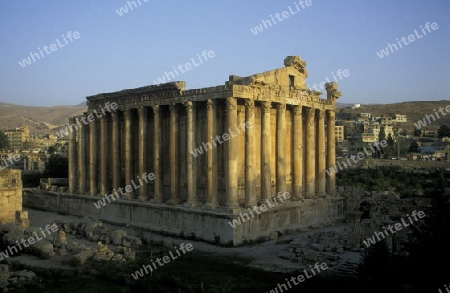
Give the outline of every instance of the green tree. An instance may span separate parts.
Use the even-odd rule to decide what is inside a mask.
[[[392,136],[390,132],[387,137],[387,140],[388,146],[393,147],[394,145],[394,138],[393,140]]]
[[[413,132],[413,136],[420,137],[422,136],[422,130],[418,129],[415,129]]]
[[[449,127],[445,125],[441,125],[438,130],[438,132],[437,130],[438,136],[439,138],[446,137],[450,137],[450,129]]]
[[[382,141],[386,139],[385,127],[386,126],[382,125],[381,124],[378,138],[379,141]]]
[[[8,147],[9,145],[8,139],[4,132],[0,130],[0,149],[4,149]]]
[[[45,164],[44,178],[45,177],[64,178],[68,177],[68,159],[65,157],[59,154],[52,154],[49,159]]]
[[[418,143],[414,140],[412,140],[408,150],[408,152],[413,152],[417,153],[419,152],[419,148]]]

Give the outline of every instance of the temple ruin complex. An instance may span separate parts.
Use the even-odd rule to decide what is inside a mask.
[[[69,213],[87,215],[118,222],[124,222],[149,231],[188,236],[217,243],[237,245],[269,236],[274,233],[302,229],[309,226],[334,222],[343,219],[344,199],[336,195],[335,176],[326,176],[325,170],[335,165],[335,102],[341,95],[335,82],[326,84],[326,99],[320,99],[321,92],[308,89],[306,82],[307,75],[306,62],[297,56],[287,56],[284,61],[285,67],[245,77],[231,75],[225,85],[186,90],[186,83],[182,81],[95,95],[87,97],[88,109],[85,115],[105,114],[88,124],[80,123],[81,117],[70,117],[69,121],[74,126],[69,135],[69,193],[50,196],[43,193],[39,195],[51,207]],[[290,199],[233,228],[228,223],[242,213],[275,197],[279,192],[290,194]],[[143,174],[154,173],[154,178],[99,209],[92,204],[105,196],[142,179]],[[106,112],[103,109],[107,103],[117,103],[116,111]]]

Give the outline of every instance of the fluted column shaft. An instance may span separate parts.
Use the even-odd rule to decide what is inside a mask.
[[[98,147],[97,140],[98,142],[97,131],[97,121],[95,120],[89,123],[89,136],[90,154],[89,158],[90,158],[89,162],[90,170],[89,168],[90,188],[90,195],[95,196],[98,192]]]
[[[227,193],[226,204],[231,209],[238,207],[238,145],[238,141],[237,137],[233,137],[230,132],[230,137],[226,144],[226,158],[228,162],[226,172],[226,195]],[[226,132],[228,132],[232,129],[237,125],[237,102],[236,98],[226,98],[227,117]]]
[[[272,187],[271,178],[271,117],[270,119],[271,102],[262,102],[262,119],[261,152],[261,202],[271,197],[271,185]]]
[[[326,184],[325,169],[326,165],[325,132],[325,113],[322,109],[318,111],[317,134],[316,140],[317,144],[317,157],[316,166],[317,173],[316,171],[317,181],[317,195],[322,196],[326,196]]]
[[[187,186],[188,196],[187,205],[193,207],[199,204],[197,192],[197,164],[196,157],[193,155],[195,147],[195,140],[196,118],[196,110],[194,102],[190,101],[185,103],[187,114],[187,136],[186,134],[187,142],[187,148],[186,152],[187,160]]]
[[[217,191],[217,148],[210,148],[207,153],[207,196],[206,205],[212,208],[216,208],[218,206]],[[216,118],[217,120],[216,111],[216,105],[214,100],[207,100],[207,140],[211,140],[215,139],[216,129]]]
[[[303,161],[303,125],[302,110],[302,106],[294,106],[294,119],[293,132],[294,130],[293,139],[294,148],[293,155],[293,167],[294,171],[293,186],[293,198],[298,200],[303,197]]]
[[[74,129],[70,129],[72,130],[69,134],[69,188],[69,192],[73,194],[76,190],[77,182],[77,154],[76,137],[77,133],[76,128]],[[79,124],[78,118],[74,119],[71,119],[69,122],[72,124],[78,123]],[[30,164],[31,166],[31,161]]]
[[[162,133],[161,126],[162,128],[161,121],[161,109],[159,105],[152,106],[154,117],[154,144],[153,148],[154,152],[154,161],[153,159],[155,179],[154,184],[154,195],[153,202],[157,203],[161,203],[163,200],[163,182],[162,165],[161,167],[162,161]]]
[[[108,116],[103,116],[99,119],[100,129],[100,146],[99,150],[100,160],[100,195],[104,195],[108,193],[108,173],[107,169],[108,163],[107,148],[108,150],[107,134]]]
[[[305,150],[306,162],[305,185],[306,183],[306,198],[314,198],[315,192],[315,146],[315,109],[308,108],[305,113],[306,115],[306,143],[307,145]]]
[[[170,204],[177,204],[180,202],[179,193],[179,179],[178,156],[178,146],[179,144],[178,139],[179,127],[178,123],[179,119],[178,114],[178,105],[170,105],[170,131],[169,145],[170,167]]]
[[[277,104],[277,133],[276,137],[277,143],[277,154],[276,177],[276,183],[277,189],[276,193],[281,192],[286,192],[286,131],[286,104]]]
[[[124,139],[124,155],[125,177],[125,186],[130,185],[133,178],[134,173],[133,162],[134,158],[133,157],[133,146],[132,123],[132,114],[130,108],[124,111],[125,128]],[[134,192],[132,191],[130,192],[126,192],[125,199],[132,199],[134,196]]]
[[[112,112],[112,135],[111,139],[112,145],[111,144],[112,163],[111,161],[112,167],[112,187],[116,192],[120,188],[121,182],[121,165],[120,142],[120,116],[119,112]]]
[[[327,164],[326,168],[329,169],[335,166],[336,162],[335,147],[335,112],[330,110],[327,113]],[[331,171],[331,175],[328,175],[327,180],[327,190],[328,194],[334,194],[336,191],[336,180],[335,173]]]
[[[85,194],[86,192],[86,130],[87,126],[83,123],[80,125],[79,132],[78,153],[78,168],[79,172],[78,193],[81,194]]]
[[[254,165],[255,161],[254,150],[255,146],[254,141],[254,129],[255,111],[254,109],[255,105],[253,100],[245,100],[245,109],[246,125],[248,125],[245,130],[245,207],[251,207],[257,204],[255,191],[254,188],[255,172]]]
[[[147,128],[148,121],[147,114],[147,108],[142,107],[138,109],[139,121],[139,175],[141,179],[144,175],[144,174],[148,173],[147,158],[146,154],[147,152],[148,131]],[[148,201],[148,186],[145,181],[146,180],[140,179],[143,184],[139,189],[139,201]]]

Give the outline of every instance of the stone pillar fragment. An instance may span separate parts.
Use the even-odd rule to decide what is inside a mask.
[[[305,112],[306,120],[306,147],[305,151],[306,161],[305,179],[306,189],[306,198],[314,198],[315,194],[315,146],[315,109],[307,108]]]
[[[277,188],[276,193],[281,192],[286,192],[286,131],[286,104],[278,104],[277,107],[277,132],[276,139],[277,151],[276,180],[276,184]]]
[[[261,121],[262,119],[261,142],[261,202],[265,201],[266,199],[271,198],[271,189],[272,185],[271,178],[271,120],[270,116],[271,106],[271,102],[262,102],[262,114]]]
[[[293,112],[294,116],[293,135],[293,145],[294,143],[293,152],[293,161],[294,165],[293,167],[294,171],[293,182],[293,197],[295,200],[299,200],[303,198],[303,151],[303,125],[302,110],[302,106],[294,106]]]
[[[95,120],[89,123],[89,134],[90,156],[89,163],[89,179],[90,195],[95,196],[98,192],[98,147],[97,140],[98,142],[97,129],[97,121]]]
[[[325,140],[325,112],[322,110],[318,110],[317,133],[316,141],[317,143],[317,153],[316,168],[317,188],[316,192],[318,196],[322,197],[326,195],[326,182],[325,171],[326,163]]]
[[[170,198],[169,203],[174,204],[174,205],[180,203],[179,192],[179,179],[178,156],[178,150],[179,140],[178,142],[179,127],[178,123],[179,119],[179,110],[177,105],[170,105],[170,123],[169,146],[170,168]]]
[[[142,178],[143,174],[148,174],[147,157],[146,155],[147,151],[147,147],[148,135],[147,124],[148,120],[147,115],[147,108],[143,107],[138,109],[139,121],[139,160],[138,158],[139,166],[139,177]],[[148,186],[143,178],[141,181],[143,184],[139,189],[139,195],[138,199],[141,201],[148,201]]]
[[[237,134],[231,133],[232,129],[234,129],[237,124],[237,102],[236,98],[227,98],[226,101],[227,119],[226,130],[230,135],[229,139],[226,143],[226,159],[228,163],[226,170],[226,205],[229,209],[233,210],[238,207],[238,143]]]
[[[100,195],[103,196],[108,193],[108,169],[107,171],[108,161],[107,150],[109,146],[107,140],[107,134],[108,116],[103,116],[99,118],[100,130],[100,145],[99,149],[100,171]]]
[[[329,109],[327,112],[327,163],[326,167],[329,171],[329,169],[335,167],[336,162],[335,147],[335,112]],[[335,173],[331,171],[331,175],[328,175],[327,180],[327,190],[328,194],[335,194],[336,190],[336,180]]]
[[[86,130],[87,126],[83,123],[80,124],[79,132],[78,153],[78,168],[79,172],[78,183],[78,192],[81,196],[85,194],[87,190],[86,189]]]
[[[196,117],[196,110],[194,102],[190,101],[185,103],[187,114],[187,132],[186,136],[187,140],[186,160],[187,175],[187,186],[188,196],[187,205],[191,207],[199,206],[197,191],[197,161],[193,154],[195,149]]]
[[[257,204],[254,180],[255,182],[255,171],[254,166],[255,162],[254,147],[255,149],[254,137],[255,105],[253,100],[245,100],[245,115],[246,119],[245,140],[245,207],[252,207]]]
[[[162,128],[161,119],[161,114],[162,108],[158,105],[152,106],[154,117],[154,144],[153,148],[154,152],[154,172],[155,176],[154,185],[154,194],[153,203],[161,203],[163,200],[163,184],[162,161],[162,133],[161,126]]]
[[[71,193],[75,193],[77,185],[77,152],[76,137],[77,133],[76,128],[71,130],[69,133],[69,163],[68,161],[69,167],[69,192]],[[78,118],[71,118],[69,121],[70,124],[78,124],[79,126],[79,122]]]
[[[121,186],[121,165],[122,159],[121,161],[120,142],[120,116],[119,112],[112,112],[112,133],[111,138],[112,146],[111,144],[112,163],[111,161],[112,169],[112,187],[116,192]]]
[[[206,205],[209,207],[214,209],[218,206],[217,191],[217,148],[210,148],[207,153],[207,196]],[[215,139],[216,131],[216,118],[217,120],[216,111],[216,104],[214,100],[207,100],[207,140],[211,140]]]
[[[125,182],[125,186],[130,185],[132,180],[134,179],[134,173],[133,162],[134,158],[133,153],[133,139],[132,130],[133,132],[132,125],[132,117],[131,108],[124,111],[125,128],[124,139],[124,145],[125,151],[124,149]],[[130,192],[126,192],[125,197],[127,199],[132,199],[134,196],[134,192],[132,191]]]

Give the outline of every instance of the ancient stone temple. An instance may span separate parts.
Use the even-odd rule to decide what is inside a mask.
[[[69,135],[69,199],[59,201],[65,210],[129,223],[153,231],[162,231],[178,235],[192,235],[203,240],[237,244],[267,236],[276,231],[282,232],[338,220],[343,217],[343,199],[335,195],[335,177],[326,175],[325,170],[335,165],[335,101],[341,96],[336,83],[327,83],[326,99],[320,99],[321,92],[308,89],[306,62],[297,56],[289,56],[283,61],[285,67],[245,77],[232,75],[223,86],[186,90],[186,82],[174,82],[87,97],[88,109],[84,116],[92,114],[88,124],[80,123],[81,117],[70,117],[70,124],[77,125]],[[272,200],[279,192],[291,195],[288,199],[246,221],[241,216],[252,208]],[[134,187],[117,199],[98,209],[92,203],[134,182]],[[240,216],[244,222],[233,228],[229,221]],[[113,111],[104,111],[105,105],[117,104]],[[142,180],[144,175],[154,173],[153,180]]]

